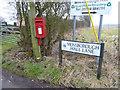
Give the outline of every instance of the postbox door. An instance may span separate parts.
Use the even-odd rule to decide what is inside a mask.
[[[44,32],[43,33],[44,29],[43,31],[43,25],[39,26],[36,26],[36,30],[37,38],[41,38]]]
[[[42,27],[40,25],[38,28],[38,35],[42,35],[43,31],[42,32]]]

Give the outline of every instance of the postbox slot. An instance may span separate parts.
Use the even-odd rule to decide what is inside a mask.
[[[38,23],[39,22],[44,22],[42,21],[34,21]]]
[[[36,21],[36,26],[40,26],[44,24],[43,23],[42,21],[40,22],[41,21],[37,22]]]
[[[40,23],[40,24],[44,23],[41,21],[37,21],[36,24]]]

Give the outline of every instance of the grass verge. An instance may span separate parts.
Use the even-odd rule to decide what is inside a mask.
[[[75,54],[75,59],[73,60],[71,60],[71,53],[65,52],[63,52],[63,65],[60,69],[58,66],[59,58],[58,60],[57,56],[47,57],[42,61],[40,63],[36,63],[33,58],[26,58],[26,53],[24,52],[20,52],[16,50],[9,51],[3,56],[4,58],[2,59],[3,67],[4,68],[15,72],[21,75],[23,75],[32,79],[37,80],[45,80],[51,83],[58,84],[62,84],[68,87],[85,88],[87,87],[92,88],[102,88],[100,87],[107,88],[117,88],[118,86],[118,76],[117,78],[118,73],[118,69],[117,64],[118,66],[117,59],[114,58],[112,52],[113,46],[112,48],[113,43],[114,33],[116,36],[116,30],[115,28],[112,29],[115,30],[115,31],[109,30],[107,28],[103,28],[101,40],[104,42],[105,42],[105,51],[102,70],[101,77],[100,81],[96,79],[97,69],[97,65],[95,65],[95,57],[87,56],[88,55]],[[85,41],[92,42],[96,42],[95,39],[94,35],[91,28],[84,30],[76,30],[76,40],[78,41],[87,42]],[[65,39],[71,40],[72,33],[66,34]],[[4,47],[8,47],[7,44],[3,44],[6,46]],[[109,36],[107,32],[111,33],[110,34]]]

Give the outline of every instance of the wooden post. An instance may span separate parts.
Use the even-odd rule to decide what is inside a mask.
[[[33,50],[33,54],[35,58],[36,61],[38,61],[42,60],[41,56],[41,52],[40,47],[38,44],[38,39],[36,37],[35,22],[34,19],[36,15],[35,10],[36,12],[34,2],[29,2],[30,4],[29,17],[30,27],[31,33],[31,37]]]

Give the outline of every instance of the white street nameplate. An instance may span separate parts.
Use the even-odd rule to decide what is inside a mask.
[[[73,52],[78,53],[90,55],[96,56],[100,56],[100,53],[101,45],[96,43],[85,43],[81,42],[69,41],[61,40],[61,50]]]

